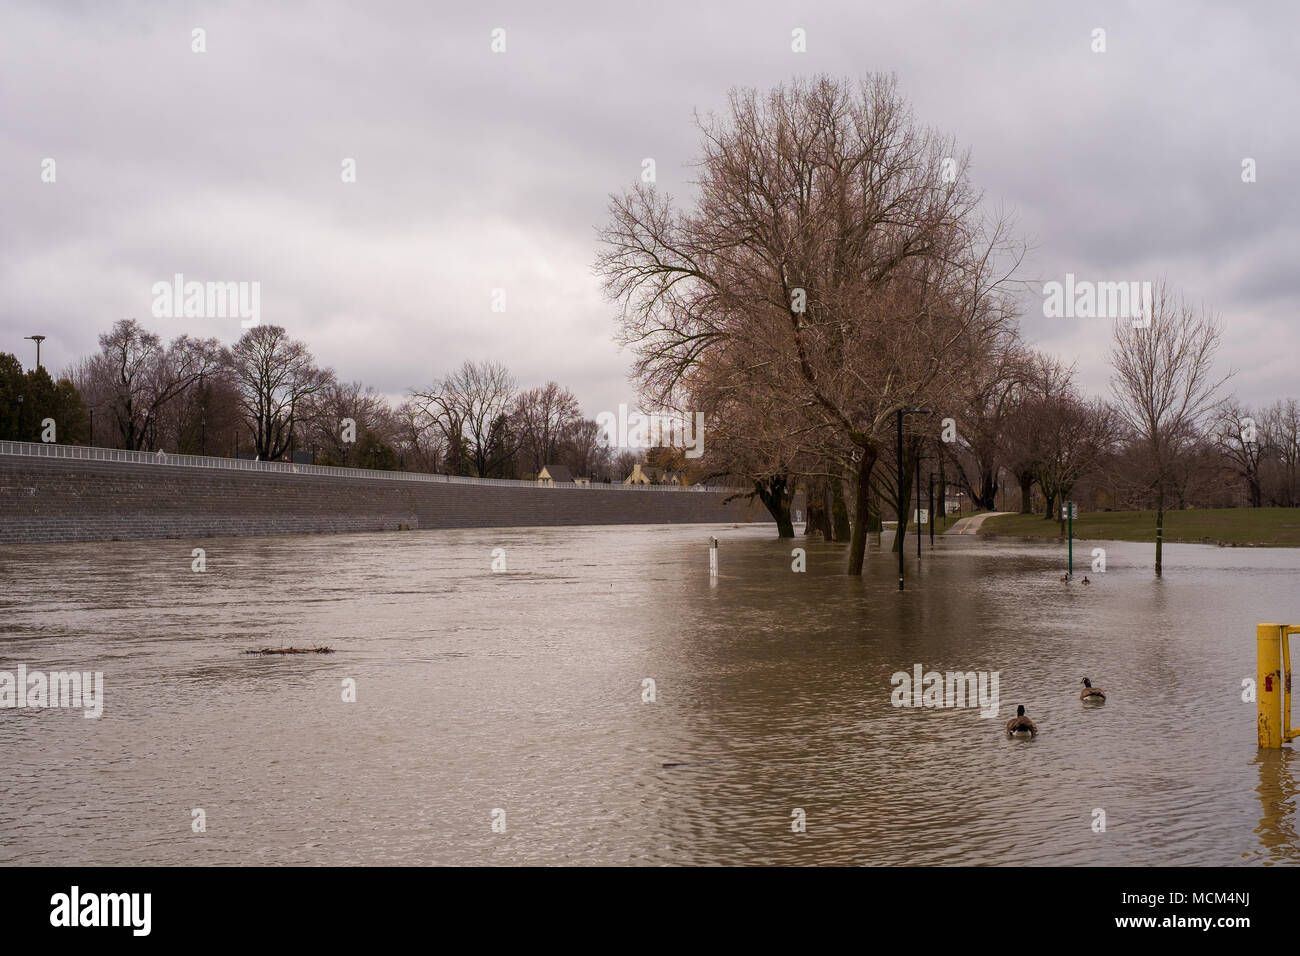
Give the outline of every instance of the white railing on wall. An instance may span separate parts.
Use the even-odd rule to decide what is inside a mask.
[[[416,481],[512,487],[638,491],[677,492],[706,491],[736,493],[749,493],[746,489],[716,486],[680,486],[669,484],[636,485],[593,483],[586,485],[570,484],[542,485],[535,481],[507,479],[487,479],[436,474],[375,470],[164,453],[12,441],[0,441],[0,455],[53,458],[245,471],[329,477]]]

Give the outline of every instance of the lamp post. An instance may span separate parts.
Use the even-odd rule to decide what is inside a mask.
[[[939,505],[942,516],[944,530],[946,534],[946,480],[944,468],[945,460],[945,456],[942,442],[939,451],[939,481],[940,501]]]
[[[929,415],[933,413],[929,410],[921,409],[900,409],[896,411],[897,434],[897,485],[900,493],[898,503],[897,528],[899,559],[899,591],[904,591],[904,554],[903,550],[904,536],[903,510],[907,503],[902,500],[903,446],[903,418],[909,414],[920,414]]]
[[[41,342],[45,340],[46,336],[38,334],[35,335],[27,336],[26,339],[35,341],[36,345],[36,365],[38,369],[41,367],[40,354],[40,348]]]
[[[920,521],[921,489],[920,484],[922,456],[918,453],[916,461],[916,476],[915,474],[916,492],[917,534],[917,555],[920,559],[922,544],[919,526]]]

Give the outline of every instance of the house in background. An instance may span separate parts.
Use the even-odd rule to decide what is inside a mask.
[[[545,465],[539,473],[536,480],[539,485],[552,486],[559,484],[587,484],[585,479],[580,482],[576,482],[568,468],[562,465]]]
[[[632,473],[623,481],[624,485],[682,484],[681,473],[671,472],[661,468],[648,466],[644,468],[637,462],[634,466]]]

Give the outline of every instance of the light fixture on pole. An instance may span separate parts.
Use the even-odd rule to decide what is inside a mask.
[[[41,366],[40,355],[40,348],[41,342],[45,340],[46,336],[37,334],[25,337],[27,339],[35,341],[36,345],[36,366],[39,370]]]

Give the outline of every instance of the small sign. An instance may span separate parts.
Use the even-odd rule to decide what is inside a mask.
[[[929,513],[928,509],[922,509],[914,512],[915,524],[927,524],[929,519]]]
[[[1071,502],[1061,507],[1061,519],[1064,520],[1068,518],[1072,520],[1078,518],[1078,509],[1076,503]]]

